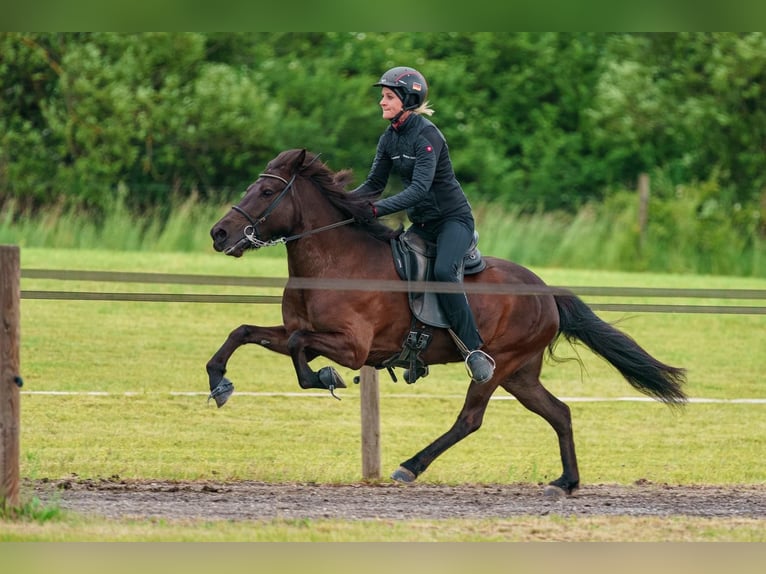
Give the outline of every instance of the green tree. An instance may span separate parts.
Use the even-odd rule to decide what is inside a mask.
[[[702,182],[724,211],[739,206],[750,213],[766,186],[766,111],[762,105],[766,83],[766,37],[761,33],[600,34],[596,33],[258,33],[69,33],[0,33],[0,199],[12,197],[30,205],[66,198],[68,202],[101,210],[111,203],[118,188],[126,190],[126,201],[136,208],[169,205],[174,196],[195,193],[214,199],[245,187],[271,158],[287,147],[305,147],[321,153],[334,169],[353,168],[359,181],[367,172],[378,137],[386,126],[377,107],[379,92],[371,86],[383,71],[395,65],[417,66],[428,78],[435,121],[447,137],[458,176],[471,198],[492,200],[526,210],[573,210],[634,185],[639,172],[652,172],[654,193],[670,201],[678,185]]]

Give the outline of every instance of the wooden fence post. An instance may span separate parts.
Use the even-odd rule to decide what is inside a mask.
[[[0,507],[19,507],[19,447],[20,425],[20,396],[19,389],[22,383],[19,373],[20,325],[20,267],[18,246],[0,245]]]
[[[377,370],[372,367],[366,366],[361,368],[360,377],[361,429],[362,467],[362,475],[365,480],[379,479],[381,466],[380,459],[380,425],[379,402],[379,380]]]

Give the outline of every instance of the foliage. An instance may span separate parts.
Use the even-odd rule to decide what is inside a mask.
[[[759,270],[766,228],[766,113],[762,104],[766,87],[766,35],[762,33],[291,33],[2,33],[0,39],[0,204],[36,218],[47,212],[85,214],[97,229],[117,206],[142,222],[125,235],[135,237],[143,229],[162,230],[175,207],[197,199],[214,204],[232,201],[279,150],[302,146],[319,152],[334,169],[353,168],[359,181],[367,171],[377,138],[385,126],[377,112],[378,91],[370,86],[384,69],[405,63],[420,68],[429,80],[431,102],[438,112],[434,118],[447,137],[458,176],[473,203],[503,206],[520,215],[536,214],[556,222],[563,216],[580,227],[569,228],[543,261],[570,262],[575,251],[610,268],[651,269],[685,269],[715,273]],[[654,243],[637,253],[635,225],[629,221],[624,192],[634,188],[640,173],[651,173],[653,185],[649,236]],[[593,259],[577,229],[609,248],[605,255]],[[677,259],[666,260],[667,249],[676,245]],[[546,241],[555,240],[549,231],[538,229]]]
[[[611,181],[632,182],[640,171],[665,170],[676,184],[708,179],[716,173],[723,188],[732,190],[735,202],[756,201],[766,185],[764,146],[766,142],[766,112],[761,104],[766,86],[766,34],[692,33],[667,34],[614,35],[608,40],[604,71],[598,79],[593,106],[586,111],[589,124],[586,130],[594,136],[594,147],[604,158]]]
[[[766,112],[760,104],[766,84],[766,35],[759,33],[606,34],[602,33],[158,33],[5,33],[0,34],[0,194],[42,203],[61,195],[74,202],[101,208],[120,181],[128,187],[131,206],[161,204],[173,190],[186,195],[196,189],[205,197],[245,186],[261,166],[283,148],[301,146],[324,152],[337,168],[351,167],[365,174],[379,132],[385,127],[376,116],[377,91],[370,86],[387,67],[405,63],[421,68],[429,79],[436,120],[449,139],[459,177],[473,198],[499,198],[512,205],[570,209],[634,183],[640,171],[664,170],[676,185],[707,179],[716,172],[722,187],[740,204],[757,201],[764,186]]]

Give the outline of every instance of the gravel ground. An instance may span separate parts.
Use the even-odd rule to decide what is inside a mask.
[[[601,515],[640,516],[766,517],[766,485],[716,486],[690,486],[655,484],[642,481],[629,486],[608,484],[584,486],[572,496],[544,496],[544,485],[520,484],[451,486],[427,484],[400,485],[396,483],[331,485],[308,483],[271,484],[254,482],[219,483],[207,482],[128,481],[115,478],[98,480],[65,479],[53,481],[38,481],[28,485],[42,501],[57,501],[60,507],[80,513],[112,518],[131,517],[145,518],[246,520],[280,518],[301,519],[333,518],[351,520],[394,519],[500,518],[524,515],[596,516]]]

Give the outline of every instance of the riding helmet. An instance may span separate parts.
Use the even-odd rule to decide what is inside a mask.
[[[392,68],[385,72],[374,86],[379,87],[387,87],[393,90],[402,101],[404,110],[411,110],[420,107],[426,99],[428,91],[428,87],[424,76],[419,72],[412,68],[399,66]]]

